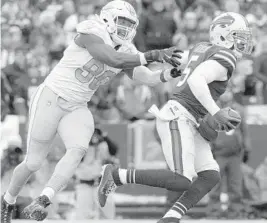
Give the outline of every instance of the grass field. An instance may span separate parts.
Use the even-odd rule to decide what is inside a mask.
[[[120,219],[116,220],[82,220],[84,221],[72,220],[65,221],[59,220],[46,220],[42,222],[46,223],[44,222],[51,223],[65,223],[69,222],[69,223],[73,222],[78,223],[156,223],[157,220],[139,220],[141,219],[136,220],[130,219],[132,220],[123,220]],[[265,220],[212,220],[201,219],[197,220],[183,220],[180,222],[191,223],[216,223],[235,223],[239,222],[246,223],[263,223],[267,221]],[[19,220],[14,220],[11,222],[16,223],[32,223],[35,221]]]

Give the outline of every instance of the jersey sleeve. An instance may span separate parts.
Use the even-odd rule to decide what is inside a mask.
[[[106,42],[107,36],[108,34],[106,30],[105,24],[104,24],[100,21],[94,19],[91,19],[84,21],[78,24],[76,28],[77,32],[83,34],[93,34],[99,37],[105,41],[103,42]]]
[[[210,59],[217,61],[219,63],[228,70],[228,78],[230,78],[232,74],[236,67],[236,62],[237,60],[233,53],[229,51],[222,49],[221,49],[209,58]]]

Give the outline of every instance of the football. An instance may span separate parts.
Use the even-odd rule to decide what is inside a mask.
[[[241,118],[240,114],[236,111],[230,108],[227,108],[227,111],[225,108],[225,112],[228,112],[228,115],[231,117],[233,117],[237,120],[235,121],[232,120],[231,122],[235,127],[239,127],[238,126],[241,122]],[[215,121],[211,115],[206,115],[206,121],[209,125],[212,128],[216,130],[219,130],[219,126],[218,125]]]
[[[236,111],[230,108],[229,109],[228,113],[229,115],[229,116],[233,117],[239,120],[240,121],[231,121],[231,122],[234,126],[238,126],[241,122],[241,118],[240,114]]]

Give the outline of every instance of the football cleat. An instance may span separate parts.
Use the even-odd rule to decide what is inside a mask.
[[[47,217],[48,213],[47,209],[45,208],[51,204],[51,202],[47,196],[43,195],[38,197],[31,203],[31,204],[24,208],[23,213],[27,219],[33,219],[37,221],[42,221]]]
[[[15,207],[16,206],[8,204],[4,199],[2,195],[1,204],[1,223],[11,223],[11,222],[13,211]]]
[[[114,181],[114,179],[112,173],[115,168],[112,164],[108,164],[103,167],[102,177],[98,189],[98,198],[100,206],[103,207],[105,206],[108,195],[116,190],[117,186]]]

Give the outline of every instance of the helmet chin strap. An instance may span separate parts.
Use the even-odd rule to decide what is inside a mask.
[[[114,33],[115,35],[116,29],[113,29],[113,31],[109,25],[107,25],[107,30],[109,34],[111,39],[113,42],[114,44],[115,42],[115,47],[120,46],[118,45],[122,45],[122,44],[117,42],[117,41],[114,40],[113,35]]]
[[[117,49],[115,48],[122,45],[122,44],[115,41],[112,35],[110,35],[111,39],[113,42],[115,46],[114,48]]]
[[[108,24],[107,26],[107,30],[110,35],[112,35],[115,31],[116,33],[116,29],[113,28],[113,30]]]

